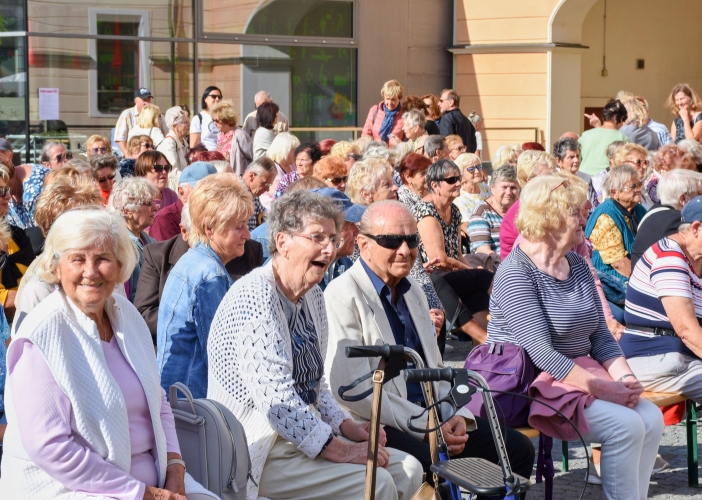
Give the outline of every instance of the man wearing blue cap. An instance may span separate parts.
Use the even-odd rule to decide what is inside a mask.
[[[182,172],[177,189],[179,197],[177,202],[164,208],[157,212],[150,230],[148,234],[158,241],[164,241],[173,237],[181,233],[180,226],[182,209],[188,198],[198,181],[211,174],[218,173],[213,164],[201,161],[193,163]]]
[[[349,257],[354,253],[356,236],[358,235],[359,231],[357,224],[360,223],[362,216],[367,207],[358,204],[354,204],[344,193],[336,189],[327,187],[311,190],[314,192],[330,198],[339,205],[345,211],[345,222],[342,228],[339,244],[336,255],[336,260],[331,264],[326,272],[323,280],[319,284],[323,291],[331,281],[342,274],[352,266],[353,262]]]

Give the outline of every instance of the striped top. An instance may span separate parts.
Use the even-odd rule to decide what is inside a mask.
[[[491,319],[488,325],[487,343],[510,342],[522,346],[538,369],[545,371],[558,380],[562,380],[574,366],[573,358],[590,355],[600,363],[615,357],[622,356],[622,352],[607,327],[593,277],[585,260],[574,252],[565,254],[571,269],[567,279],[559,280],[539,270],[518,245],[501,264],[496,274],[489,307]]]
[[[482,201],[475,206],[468,223],[467,230],[470,241],[470,249],[471,253],[476,252],[482,246],[488,245],[490,249],[498,254],[500,253],[500,229],[503,218],[486,201]]]
[[[660,298],[669,296],[690,298],[693,302],[696,316],[702,319],[702,279],[696,275],[685,254],[677,242],[666,237],[651,246],[641,257],[634,268],[627,289],[625,308],[625,319],[627,327],[619,342],[627,357],[644,356],[676,352],[692,355],[679,337],[656,336],[652,333],[637,330],[635,326],[654,327],[673,329]]]

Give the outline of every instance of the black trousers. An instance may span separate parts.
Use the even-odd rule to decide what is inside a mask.
[[[502,427],[508,458],[513,472],[528,479],[531,475],[535,457],[535,450],[530,440],[522,434],[510,428]],[[432,482],[430,447],[428,443],[419,440],[412,436],[390,426],[384,426],[387,437],[387,446],[404,452],[415,457],[422,465],[428,481]],[[462,453],[451,458],[482,458],[496,464],[498,463],[498,457],[488,420],[479,417],[475,417],[478,427],[475,431],[469,432],[469,438]]]
[[[495,275],[488,271],[480,269],[471,269],[447,272],[437,270],[430,274],[430,278],[443,305],[448,320],[452,319],[455,313],[459,311],[457,322],[454,327],[466,324],[473,318],[473,314],[482,311],[488,310],[489,304],[489,296],[488,291]]]

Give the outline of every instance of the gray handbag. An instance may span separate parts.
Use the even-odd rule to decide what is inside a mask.
[[[176,431],[182,456],[189,474],[204,487],[224,500],[246,500],[247,483],[251,476],[251,465],[245,433],[242,425],[224,405],[210,399],[194,399],[190,391],[183,383],[177,382],[170,387],[169,394],[170,404],[175,420]],[[178,390],[185,395],[185,399],[177,399]]]

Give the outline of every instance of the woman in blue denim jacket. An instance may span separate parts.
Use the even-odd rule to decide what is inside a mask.
[[[190,249],[176,264],[171,271],[165,284],[158,316],[157,335],[157,362],[161,379],[161,386],[167,391],[174,382],[181,382],[187,385],[195,398],[205,398],[207,393],[207,341],[212,320],[221,301],[233,282],[225,267],[226,263],[243,254],[245,242],[250,236],[247,223],[253,212],[253,201],[250,193],[234,174],[222,173],[207,176],[199,182],[188,198],[192,229],[189,238]]]

